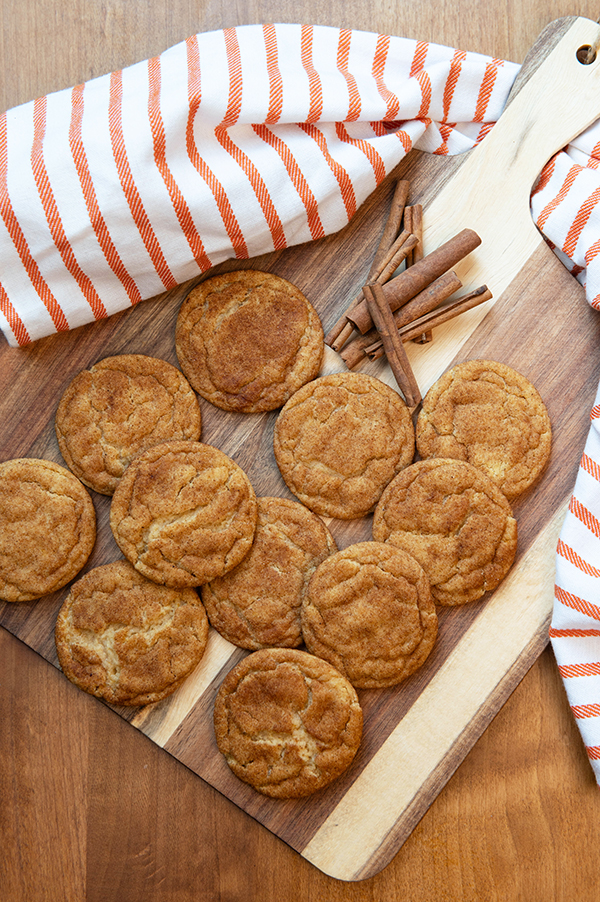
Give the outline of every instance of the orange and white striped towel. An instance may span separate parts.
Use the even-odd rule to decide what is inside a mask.
[[[231,257],[244,258],[314,239],[341,229],[368,195],[413,147],[440,155],[466,151],[483,139],[500,115],[519,68],[516,64],[400,37],[308,25],[254,25],[195,35],[154,58],[12,109],[0,117],[0,327],[13,347],[111,315],[188,279]],[[600,391],[588,440],[557,554],[556,604],[550,635],[572,707],[600,783]],[[545,166],[532,195],[532,215],[556,253],[585,287],[588,302],[600,308],[600,125],[596,124]]]
[[[248,26],[195,35],[155,58],[11,109],[0,119],[0,324],[11,344],[20,344],[109,315],[183,282],[229,257],[245,258],[313,239],[340,230],[362,202],[414,145],[434,153],[458,153],[479,142],[500,114],[519,67],[480,55],[396,37],[333,28],[287,25]]]
[[[596,780],[600,785],[600,386],[591,413],[591,425],[557,548],[554,610],[550,630],[550,638],[572,711],[580,731]],[[532,194],[531,205],[534,219],[560,259],[585,287],[587,301],[600,310],[600,122],[595,122],[564,151],[554,157],[545,168]]]
[[[592,413],[592,424],[557,549],[555,600],[550,636],[571,709],[578,725],[584,744],[598,783],[600,783],[600,565],[600,393]]]

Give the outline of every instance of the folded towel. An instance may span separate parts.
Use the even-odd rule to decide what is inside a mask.
[[[479,142],[499,116],[519,67],[480,55],[396,37],[331,28],[294,25],[254,25],[195,35],[154,58],[9,110],[0,120],[0,324],[11,344],[21,344],[104,317],[198,275],[226,258],[247,258],[334,233],[345,225],[359,206],[413,146],[435,153],[458,153]]]

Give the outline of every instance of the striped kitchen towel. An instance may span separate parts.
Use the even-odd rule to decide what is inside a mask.
[[[247,258],[330,234],[343,227],[365,199],[413,146],[435,153],[458,153],[480,141],[500,114],[519,66],[479,55],[396,37],[324,27],[293,25],[254,25],[195,35],[154,58],[9,110],[0,120],[0,324],[11,344],[20,344],[109,315],[198,275],[226,258]]]
[[[591,413],[591,424],[572,495],[557,547],[554,609],[550,631],[550,637],[571,709],[578,725],[596,780],[600,785],[600,386]],[[585,287],[587,300],[595,309],[600,309],[600,122],[596,122],[547,164],[535,187],[531,202],[534,219],[557,255]]]
[[[13,347],[105,317],[188,280],[227,258],[243,259],[331,234],[344,226],[369,194],[413,147],[436,154],[456,154],[480,143],[501,113],[519,68],[515,63],[398,37],[333,28],[286,24],[246,26],[195,35],[154,58],[13,108],[0,117],[0,327]],[[575,488],[558,547],[556,597],[551,637],[569,699],[599,783],[600,773],[600,392]],[[532,191],[532,216],[561,260],[585,286],[588,303],[600,308],[600,127],[597,123],[548,163]]]

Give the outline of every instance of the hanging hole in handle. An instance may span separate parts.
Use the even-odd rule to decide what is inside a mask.
[[[577,50],[576,55],[578,61],[584,65],[588,65],[594,62],[596,58],[597,53],[597,49],[589,45],[583,45]]]

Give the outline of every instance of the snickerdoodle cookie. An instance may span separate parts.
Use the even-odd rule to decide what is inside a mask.
[[[427,391],[417,423],[416,432],[417,449],[422,458],[440,457],[464,460],[486,471],[511,502],[537,481],[548,463],[551,449],[551,425],[546,407],[535,387],[522,375],[504,364],[487,360],[471,360],[452,367]]]
[[[358,688],[384,688],[401,682],[422,665],[434,646],[438,627],[437,616],[427,576],[418,562],[408,554],[388,543],[360,542],[334,554],[319,565],[312,577],[302,610],[302,629],[306,646],[309,651],[327,660],[341,672]]]
[[[483,471],[463,461],[439,458],[434,458],[413,464],[403,471],[387,486],[376,508],[373,523],[373,537],[402,549],[418,560],[429,577],[433,599],[440,605],[458,605],[477,600],[500,583],[512,566],[517,546],[517,526],[509,502],[491,478]]]
[[[258,519],[254,541],[250,551],[237,567],[202,587],[202,597],[212,626],[229,641],[244,648],[257,649],[264,647],[294,647],[301,644],[300,610],[310,577],[318,564],[337,549],[331,534],[319,517],[297,502],[277,497],[260,497],[258,501]]]
[[[282,406],[294,391],[318,374],[324,350],[323,329],[316,311],[298,288],[277,275],[253,270],[242,270],[217,275],[202,282],[191,291],[181,306],[176,325],[176,351],[181,368],[196,391],[215,406],[229,411],[250,412],[268,411]]]
[[[348,768],[355,756],[362,737],[362,711],[355,691],[347,679],[328,663],[303,651],[290,649],[262,649],[247,656],[227,674],[217,693],[214,711],[214,722],[217,744],[234,774],[263,794],[278,798],[294,798],[308,795],[328,785]]]
[[[155,445],[132,460],[114,493],[110,511],[110,525],[115,539],[124,555],[139,572],[155,582],[174,587],[196,586],[222,575],[240,562],[250,549],[254,537],[257,515],[256,496],[247,475],[234,461],[218,449],[200,442],[173,441]]]
[[[198,440],[201,433],[201,413],[195,393],[180,371],[165,360],[138,354],[125,354],[105,358],[75,376],[63,394],[56,412],[55,428],[60,451],[69,468],[88,486],[100,493],[111,495],[132,457],[149,447],[165,440]]]
[[[208,638],[208,619],[195,589],[173,589],[155,584],[141,575],[125,560],[93,568],[74,584],[58,615],[54,632],[59,662],[65,675],[81,689],[115,705],[137,706],[155,702],[171,694],[187,677],[203,656]]]
[[[291,397],[277,417],[274,436],[274,450],[277,463],[285,482],[298,499],[317,514],[344,519],[358,518],[372,510],[388,482],[404,467],[412,461],[414,453],[414,430],[409,410],[400,395],[380,380],[365,374],[345,372],[323,376],[304,386]]]
[[[51,461],[31,458],[20,458],[0,463],[0,598],[10,602],[29,601],[48,594],[63,587],[82,569],[92,550],[96,536],[96,518],[94,506],[88,492],[79,480],[65,468]]]

